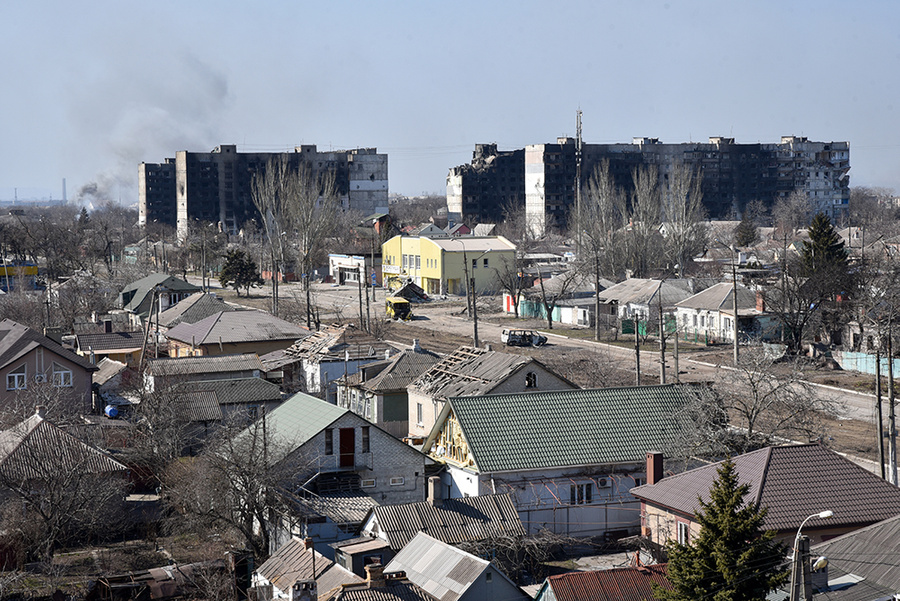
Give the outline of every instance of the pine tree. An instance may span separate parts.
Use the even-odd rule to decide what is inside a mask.
[[[219,280],[220,284],[226,288],[231,285],[240,296],[240,289],[245,288],[248,296],[250,287],[257,286],[261,286],[263,282],[258,271],[256,263],[242,250],[237,249],[228,251],[225,263],[220,273]]]
[[[785,582],[788,573],[784,566],[784,547],[773,541],[774,531],[763,531],[763,523],[767,510],[752,503],[744,503],[750,486],[739,484],[735,464],[730,459],[723,462],[718,469],[718,476],[711,489],[709,502],[701,501],[695,518],[701,527],[697,538],[685,545],[670,540],[666,547],[669,559],[668,578],[673,588],[669,590],[654,587],[655,596],[664,601],[762,601],[770,591]]]
[[[844,243],[835,230],[829,218],[823,213],[818,213],[811,222],[808,230],[809,240],[802,243],[801,258],[804,266],[810,273],[824,269],[831,271],[846,271],[848,264],[847,252]]]
[[[740,247],[750,246],[759,241],[759,234],[758,229],[751,216],[749,211],[745,211],[744,216],[734,231],[735,241],[736,245]]]

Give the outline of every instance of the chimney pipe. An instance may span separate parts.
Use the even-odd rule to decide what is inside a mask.
[[[415,352],[421,352],[421,345],[420,347],[419,339],[413,339],[412,343],[412,347],[411,350]]]
[[[428,495],[428,500],[433,506],[438,507],[442,506],[442,491],[441,478],[438,476],[432,476],[428,478],[428,487],[427,491]]]
[[[647,484],[655,484],[663,478],[663,453],[656,451],[648,451],[646,455],[646,478]]]
[[[35,406],[35,415],[36,415],[42,419],[44,419],[46,414],[46,406],[40,404]]]
[[[367,584],[368,588],[381,588],[385,586],[385,580],[383,572],[383,567],[381,563],[374,563],[365,566]]]

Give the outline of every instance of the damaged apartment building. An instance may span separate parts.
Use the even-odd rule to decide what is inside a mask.
[[[635,137],[630,144],[583,144],[581,154],[582,194],[588,193],[591,174],[604,160],[608,160],[610,172],[616,184],[629,194],[633,191],[633,172],[639,167],[654,166],[658,169],[661,191],[666,192],[670,175],[677,165],[685,165],[701,175],[702,203],[711,219],[737,219],[751,201],[759,199],[767,208],[796,190],[805,193],[814,212],[823,212],[833,220],[839,220],[849,208],[849,142],[818,142],[797,136],[783,136],[778,143],[741,144],[729,137],[710,137],[708,142],[664,144],[657,138]],[[514,151],[498,151],[496,144],[477,144],[471,164],[451,168],[446,181],[449,219],[494,222],[501,218],[506,207],[524,208],[529,225],[538,234],[553,231],[565,231],[576,201],[577,145],[575,138],[561,137],[553,144],[536,144]]]
[[[303,166],[316,174],[334,173],[335,186],[343,207],[369,214],[388,211],[388,158],[386,154],[379,154],[375,148],[361,148],[349,150],[319,151],[315,145],[296,146],[292,152],[238,152],[236,145],[221,145],[209,152],[177,151],[175,158],[168,158],[162,163],[140,163],[139,168],[139,223],[143,226],[154,221],[176,225],[179,239],[186,239],[190,223],[207,222],[219,224],[223,231],[236,234],[246,221],[260,218],[251,196],[252,183],[255,176],[264,170],[271,160],[286,160],[295,168]]]

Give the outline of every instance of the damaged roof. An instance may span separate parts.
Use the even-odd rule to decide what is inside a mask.
[[[347,376],[346,383],[351,386],[358,386],[365,390],[376,392],[404,391],[408,385],[437,363],[441,361],[441,357],[436,353],[422,349],[419,347],[402,351],[389,360],[366,366],[355,373]],[[378,374],[362,382],[362,377],[366,372],[365,367],[381,368]]]
[[[273,357],[269,364],[274,365],[278,364],[284,365],[299,359],[308,359],[322,362],[367,359],[379,357],[385,358],[398,352],[393,346],[368,334],[345,325],[343,326],[329,326],[298,341],[284,351],[283,355],[277,358]]]
[[[470,396],[487,394],[527,365],[537,364],[548,371],[551,371],[535,359],[525,356],[486,350],[482,348],[464,346],[459,348],[439,362],[435,364],[410,384],[410,388],[434,398],[444,399],[459,396]]]

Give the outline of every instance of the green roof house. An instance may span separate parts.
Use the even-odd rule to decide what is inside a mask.
[[[644,482],[647,450],[656,450],[676,454],[683,411],[692,395],[682,384],[620,388],[519,393],[448,398],[422,450],[447,466],[442,475],[445,499],[488,494],[511,493],[526,531],[533,534],[544,529],[565,535],[618,537],[638,533],[640,526],[640,504],[630,493],[631,488]]]

